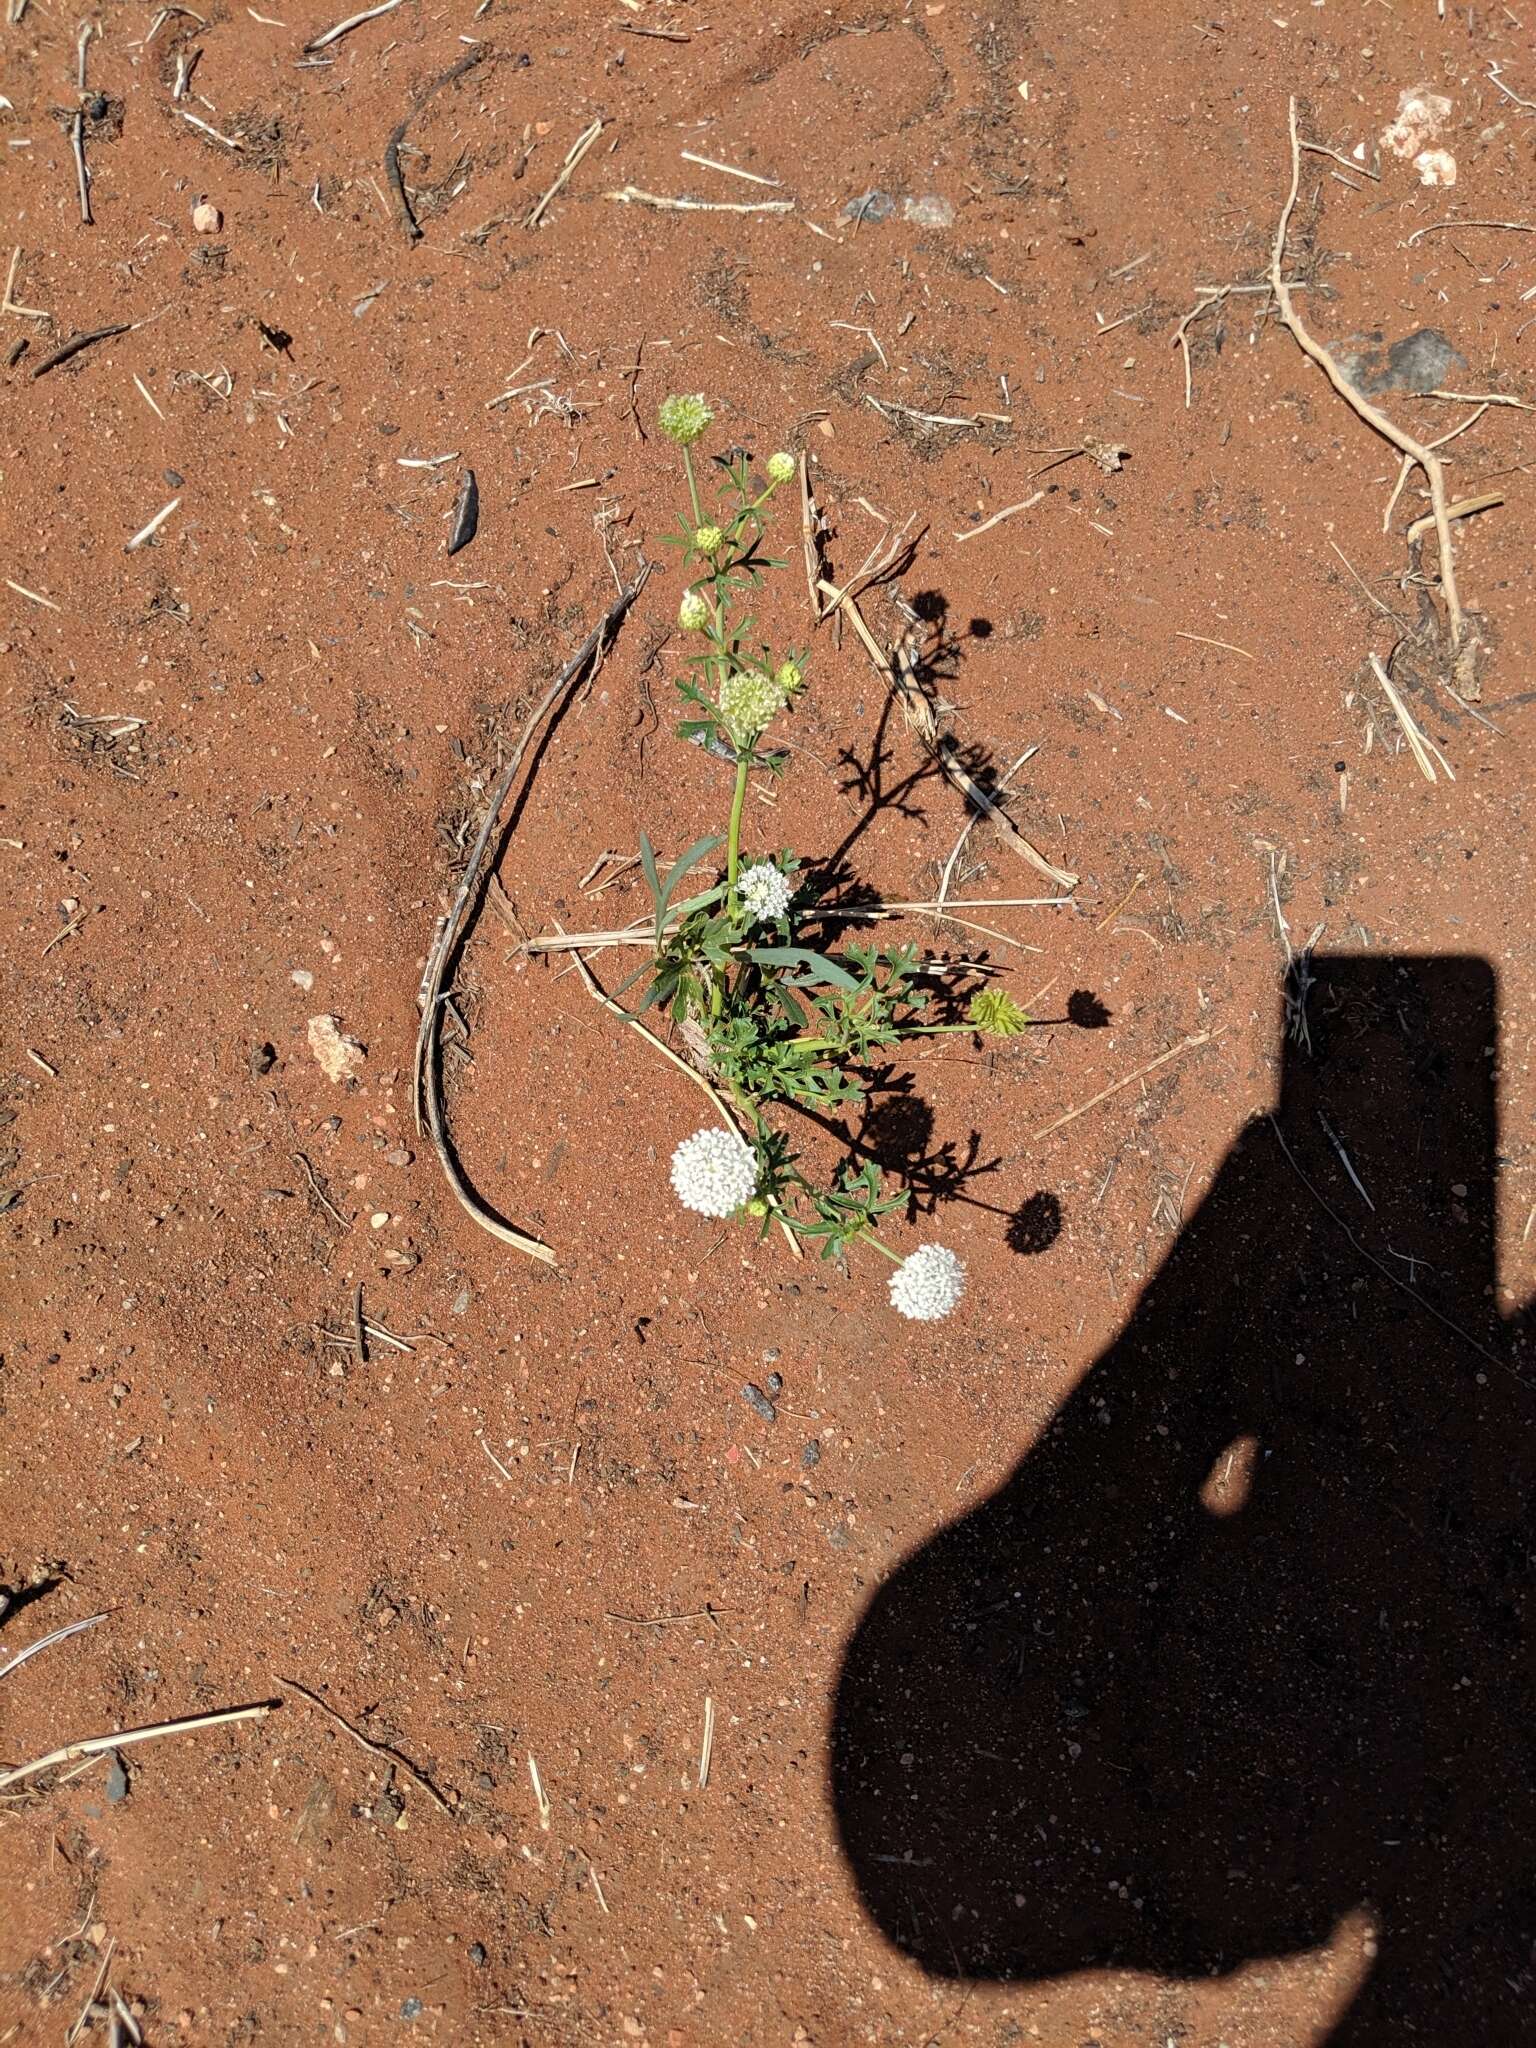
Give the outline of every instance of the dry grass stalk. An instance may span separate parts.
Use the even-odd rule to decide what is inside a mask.
[[[1444,755],[1416,722],[1379,658],[1373,652],[1369,657],[1370,664],[1396,717],[1420,770],[1430,783],[1437,782],[1436,763],[1450,781],[1455,781],[1454,772]]]
[[[1088,1100],[1032,1134],[1034,1141],[1038,1142],[1087,1113],[1142,1078],[1189,1051],[1214,1040],[1222,1034],[1220,1029],[1191,1035]]]
[[[794,211],[796,203],[792,200],[776,200],[752,202],[728,202],[656,195],[630,184],[604,195],[608,200],[628,204],[636,204],[656,210],[671,211],[706,211],[741,215],[758,214],[782,214]]]
[[[1042,488],[1025,500],[1002,509],[974,528],[954,533],[956,542],[963,542],[980,535],[1018,514],[1030,509],[1047,495],[1046,490]]]
[[[77,1759],[94,1757],[163,1736],[184,1733],[265,1716],[280,1706],[280,1701],[270,1700],[242,1707],[153,1724],[141,1728],[79,1740],[65,1745],[35,1760],[0,1773],[0,1791]]]
[[[21,1649],[0,1665],[0,1680],[15,1671],[36,1655],[76,1634],[91,1628],[107,1617],[104,1612],[66,1624]]]
[[[548,207],[564,188],[585,155],[602,131],[603,123],[601,118],[595,118],[571,146],[555,180],[534,206],[524,222],[525,228],[534,229],[539,226]]]

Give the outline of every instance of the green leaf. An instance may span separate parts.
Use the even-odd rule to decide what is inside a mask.
[[[842,966],[824,956],[804,948],[770,946],[749,948],[748,957],[757,964],[771,966],[800,967],[805,970],[796,985],[826,983],[852,993],[857,991],[859,984]]]
[[[677,884],[692,867],[722,842],[720,834],[703,837],[690,847],[670,871],[665,883],[660,886],[657,895],[657,930],[666,922],[667,905]],[[654,855],[650,871],[654,874]],[[642,850],[642,862],[645,856]]]
[[[639,834],[639,855],[645,879],[652,895],[655,906],[658,928],[661,922],[662,901],[660,883],[658,877],[654,851],[644,830]]]

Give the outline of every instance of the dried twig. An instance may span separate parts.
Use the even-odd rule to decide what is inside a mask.
[[[125,552],[135,551],[146,544],[156,533],[163,524],[180,505],[181,499],[177,496],[158,511],[125,545]]]
[[[163,1736],[188,1732],[264,1716],[278,1708],[281,1701],[269,1700],[237,1708],[162,1722],[144,1727],[75,1741],[28,1763],[0,1773],[0,1791],[42,1773],[78,1759],[96,1756]]]
[[[229,136],[214,128],[208,123],[184,108],[177,107],[173,110],[179,117],[218,144],[236,152],[243,152],[245,145],[243,138]]]
[[[71,146],[76,167],[81,224],[94,225],[90,199],[90,175],[84,155],[84,135],[85,113],[83,104],[76,108],[70,131]]]
[[[1453,651],[1461,644],[1465,623],[1455,575],[1454,554],[1442,464],[1432,450],[1401,428],[1351,384],[1331,353],[1311,335],[1295,306],[1290,285],[1282,274],[1286,241],[1299,190],[1301,151],[1297,128],[1295,96],[1289,100],[1289,129],[1291,149],[1291,177],[1288,195],[1277,223],[1270,265],[1270,285],[1283,321],[1304,353],[1322,370],[1334,388],[1363,421],[1422,469],[1429,487],[1438,542],[1441,587],[1446,607],[1450,643]]]
[[[380,0],[380,4],[375,5],[338,23],[304,45],[304,54],[313,54],[325,48],[367,22],[392,12],[400,4],[400,0]]]
[[[1372,652],[1369,657],[1370,664],[1386,696],[1418,765],[1426,780],[1434,784],[1437,780],[1436,763],[1450,781],[1455,781],[1454,772],[1446,758],[1415,720],[1379,658]]]
[[[62,611],[62,607],[54,600],[22,585],[7,577],[4,580],[8,588],[25,598],[41,606],[57,611]]]
[[[1048,494],[1043,487],[1025,500],[1002,509],[974,528],[955,532],[954,537],[957,542],[964,542],[983,533],[1016,515],[1030,509]]]
[[[93,344],[131,331],[132,323],[117,323],[73,336],[34,366],[31,373],[33,380],[38,379]]]
[[[106,1611],[69,1623],[36,1640],[14,1654],[0,1666],[0,1680],[18,1669],[34,1656],[54,1645],[76,1634],[92,1628],[106,1617]]]
[[[630,184],[604,195],[608,200],[628,204],[637,204],[657,210],[672,211],[703,211],[739,214],[789,213],[795,210],[796,202],[792,200],[773,200],[753,202],[728,202],[656,195]]]
[[[1536,224],[1524,223],[1502,220],[1476,219],[1450,219],[1426,225],[1407,237],[1404,246],[1412,247],[1426,235],[1450,229],[1478,228],[1530,232],[1536,232]]]
[[[407,195],[399,162],[399,151],[409,127],[441,89],[464,75],[478,64],[487,53],[485,45],[478,45],[431,83],[392,132],[385,146],[384,165],[387,180],[395,196],[408,237],[414,243],[422,240],[423,234]]]
[[[348,1220],[330,1199],[321,1186],[312,1164],[302,1151],[292,1155],[295,1162],[301,1164],[305,1172],[311,1192],[322,1208],[343,1231],[350,1227]]]
[[[603,123],[600,117],[594,119],[571,146],[553,183],[537,202],[524,221],[525,228],[534,229],[539,226],[547,208],[565,187],[576,168],[602,131]]]
[[[704,1703],[704,1716],[700,1755],[697,1777],[697,1789],[700,1793],[707,1789],[712,1758],[715,1721],[715,1709],[712,1697],[706,1696]]]
[[[12,292],[22,252],[20,246],[14,246],[3,296],[0,300],[0,313],[31,319],[48,320],[51,316],[46,310],[28,308],[13,299]]]
[[[406,1773],[444,1813],[454,1818],[455,1808],[425,1773],[393,1746],[371,1738],[335,1709],[316,1692],[300,1682],[279,1676],[279,1684],[308,1700],[353,1738],[361,1747]]]
[[[448,1145],[436,1050],[442,1006],[442,988],[450,959],[456,955],[476,906],[481,875],[492,833],[529,745],[546,717],[602,654],[649,577],[648,563],[623,591],[549,687],[529,717],[492,790],[486,812],[451,907],[434,941],[421,988],[422,1013],[415,1055],[414,1092],[417,1128],[428,1133],[452,1192],[471,1218],[495,1237],[543,1263],[554,1264],[554,1252],[538,1240],[502,1223],[484,1207],[464,1180]]]
[[[1251,661],[1257,659],[1251,652],[1231,643],[1200,634],[1176,629],[1174,636],[1212,646],[1238,655]]]
[[[682,159],[704,168],[728,175],[759,186],[771,188],[781,188],[782,181],[751,172],[695,153],[685,149],[679,153]]]

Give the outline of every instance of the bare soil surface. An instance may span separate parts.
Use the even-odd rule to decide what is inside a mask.
[[[0,1578],[13,1590],[0,1659],[72,1618],[108,1617],[0,1679],[0,1752],[16,1766],[73,1740],[268,1700],[265,1718],[162,1737],[0,1791],[0,2041],[58,2041],[103,1983],[153,2042],[1210,2044],[1529,2040],[1530,1874],[1457,1847],[1530,1782],[1522,1304],[1532,1266],[1530,418],[1536,243],[1506,224],[1531,210],[1536,54],[1509,9],[1114,5],[401,5],[304,57],[342,6],[104,7],[77,86],[77,16],[37,0],[0,28],[8,305],[0,320],[5,943]],[[915,605],[958,732],[1007,772],[1017,827],[1080,879],[1068,906],[974,912],[991,931],[910,926],[930,950],[991,958],[1040,1022],[1016,1047],[936,1040],[865,1138],[920,1191],[896,1239],[953,1244],[970,1269],[961,1309],[931,1329],[895,1319],[873,1260],[846,1275],[678,1211],[665,1162],[702,1109],[694,1090],[518,936],[642,915],[634,870],[598,895],[580,885],[601,853],[686,845],[721,821],[730,770],[674,738],[677,580],[659,543],[681,493],[654,411],[668,390],[708,393],[719,447],[806,450],[836,575],[913,513],[923,532],[910,570],[861,601],[885,648]],[[1413,957],[1412,996],[1362,998],[1361,1043],[1412,1014],[1414,1066],[1356,1064],[1326,1113],[1374,1210],[1307,1109],[1306,1180],[1264,1181],[1139,1351],[1149,1386],[1189,1343],[1203,1364],[1184,1462],[1146,1401],[1055,1438],[1280,1083],[1286,938],[1318,941],[1318,1033],[1333,1019],[1324,956]],[[929,896],[967,814],[911,744],[854,634],[810,625],[793,507],[768,620],[812,655],[789,771],[749,826],[896,900]],[[1279,324],[1263,281],[1290,175],[1289,96],[1310,141],[1286,261],[1304,317],[1341,356],[1436,328],[1461,356],[1450,390],[1506,395],[1445,449],[1450,494],[1505,499],[1457,525],[1457,572],[1482,653],[1465,702],[1423,642],[1393,662],[1401,701],[1449,765],[1426,780],[1370,667],[1435,611],[1436,551],[1417,474],[1382,527],[1398,464]],[[444,1070],[454,1141],[482,1198],[556,1251],[547,1269],[480,1232],[454,1201],[411,1113],[417,984],[504,746],[611,597],[617,571],[661,560],[600,672],[554,728],[497,871],[511,921],[483,912],[459,965]],[[1139,1573],[1127,1525],[1232,1527],[1273,1446],[1221,1376],[1259,1322],[1290,1361],[1340,1356],[1351,1453],[1293,1451],[1283,1517],[1237,1575]],[[1383,1635],[1393,1554],[1403,1641],[1451,1628],[1437,1579],[1486,1590],[1436,1655],[1347,1700],[1325,1756],[1299,1697],[1265,1721],[1277,1639],[1319,1599],[1316,1688]],[[1455,190],[1427,188],[1376,140],[1416,84],[1446,95]],[[1480,1162],[1403,1108],[1427,1075],[1486,1082]],[[1374,1428],[1350,1372],[1397,1346],[1446,1392]],[[955,893],[975,899],[1055,893],[983,823]],[[1096,1591],[1145,1611],[1145,1692],[1099,1717],[1128,1660],[1097,1627]],[[1025,1714],[956,1648],[1008,1605]],[[1378,402],[1425,439],[1459,426],[1477,403],[1389,391]],[[1381,1965],[1404,1928],[1444,1961],[1392,1997]],[[1309,1845],[1343,1805],[1382,1828],[1371,1851]],[[995,1503],[1017,1469],[1051,1507],[999,1536]],[[1365,1781],[1402,1778],[1401,1737],[1430,1788],[1390,1813]],[[464,467],[479,480],[478,536],[444,552]],[[311,1048],[317,1016],[362,1049],[334,1082]],[[1435,960],[1483,960],[1493,978],[1440,1004]],[[611,197],[625,189],[789,212],[671,211]],[[933,1539],[980,1510],[985,1575]],[[1126,450],[1122,468],[1043,464],[1089,440]],[[1316,1234],[1329,1288],[1279,1287]],[[1094,1561],[1068,1582],[1035,1569],[1054,1543]],[[775,1371],[785,1383],[772,1423],[740,1391]],[[534,227],[527,220],[594,122],[602,126]],[[94,225],[79,220],[77,111]]]

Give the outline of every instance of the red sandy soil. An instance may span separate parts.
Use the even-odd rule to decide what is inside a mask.
[[[0,1799],[0,2041],[60,2039],[104,1962],[152,2042],[1139,2043],[1323,2042],[1371,1965],[1369,1901],[1323,1946],[1186,1984],[1099,1968],[1045,1984],[969,1984],[926,1977],[865,1916],[837,1841],[826,1768],[839,1653],[883,1574],[1007,1474],[1119,1326],[1277,1072],[1280,902],[1296,944],[1487,956],[1502,977],[1503,1298],[1529,1290],[1530,1141],[1529,422],[1499,406],[1447,450],[1452,492],[1508,496],[1459,532],[1462,590],[1485,622],[1480,725],[1427,679],[1404,687],[1457,779],[1424,780],[1364,663],[1397,633],[1361,590],[1416,617],[1402,528],[1425,508],[1417,478],[1383,534],[1396,457],[1332,393],[1258,295],[1235,296],[1191,328],[1193,404],[1170,336],[1199,284],[1260,280],[1289,176],[1286,99],[1346,161],[1422,79],[1452,98],[1453,194],[1306,158],[1291,254],[1307,314],[1331,341],[1441,327],[1468,361],[1457,390],[1523,393],[1535,245],[1513,231],[1407,236],[1450,215],[1518,219],[1530,203],[1536,59],[1505,9],[1118,5],[512,6],[411,0],[299,66],[303,43],[347,10],[285,0],[160,25],[147,1],[107,8],[88,51],[93,228],[80,224],[73,170],[76,14],[38,0],[0,34],[0,127],[15,270],[3,394],[5,889],[3,1577],[50,1590],[5,1623],[5,1649],[102,1608],[110,1618],[0,1682],[0,1748],[18,1764],[73,1738],[279,1697],[267,1718],[127,1750],[128,1795],[108,1802],[107,1764]],[[672,388],[709,394],[718,445],[807,448],[836,571],[855,570],[886,516],[927,522],[903,595],[943,594],[959,732],[1011,764],[1018,826],[1081,878],[1073,908],[988,913],[1018,944],[915,930],[931,946],[986,946],[1043,1019],[1090,990],[1111,1014],[1097,1032],[1053,1023],[990,1057],[958,1038],[913,1063],[934,1136],[996,1168],[896,1237],[953,1243],[971,1272],[962,1310],[931,1330],[893,1318],[875,1261],[842,1275],[676,1209],[665,1160],[702,1110],[693,1089],[486,914],[457,976],[470,1059],[447,1055],[451,1125],[476,1188],[559,1255],[547,1271],[472,1226],[413,1126],[410,1078],[421,967],[502,743],[613,594],[598,515],[626,572],[676,516],[680,484],[654,410]],[[664,566],[542,757],[499,878],[525,931],[619,924],[641,909],[632,877],[594,898],[578,887],[598,853],[687,844],[720,820],[729,771],[672,738],[677,578]],[[814,854],[854,826],[885,689],[854,638],[821,628],[777,808],[754,801],[749,832]],[[925,894],[965,818],[956,793],[929,777],[857,839],[853,872],[893,897]],[[401,164],[425,232],[409,242],[383,171],[389,133],[471,38],[487,53],[413,122]],[[982,828],[965,895],[1052,893]],[[840,217],[869,188],[952,201],[951,228]],[[664,212],[608,201],[623,185],[720,201],[793,197],[794,213]],[[809,634],[794,510],[768,618],[781,643]],[[355,1083],[327,1081],[305,1038],[318,1013],[367,1047]],[[291,1690],[295,1679],[429,1775],[451,1812]],[[1044,1140],[1032,1134],[1188,1036],[1219,1033]],[[1039,1194],[1060,1204],[1061,1232],[1031,1257],[1009,1249],[1009,1219]],[[463,462],[479,476],[480,535],[450,562],[443,541]],[[359,1282],[368,1313],[415,1348],[339,1351]],[[202,50],[184,108],[247,146],[234,153],[176,117],[174,50]],[[536,230],[522,223],[589,121],[604,127]],[[1130,451],[1122,471],[1040,464],[1089,435]],[[51,346],[115,322],[137,324],[34,380]],[[942,415],[1009,415],[960,430],[882,416],[866,396]],[[1427,436],[1473,408],[1386,400]],[[786,1384],[771,1426],[738,1391],[776,1369]],[[959,533],[1045,484],[1041,503],[962,546]],[[686,148],[779,181],[771,191],[681,161]],[[496,394],[546,376],[569,418]],[[884,645],[902,630],[889,588],[864,604]],[[889,727],[886,783],[920,765]],[[151,545],[124,543],[177,496]]]

